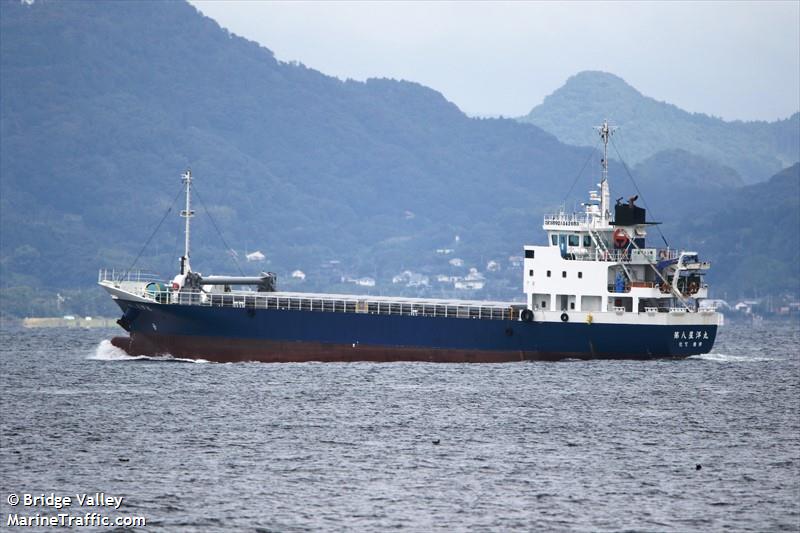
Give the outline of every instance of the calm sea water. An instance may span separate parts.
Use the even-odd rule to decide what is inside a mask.
[[[470,530],[593,531],[800,531],[800,334],[799,324],[765,322],[756,326],[725,326],[711,355],[681,361],[520,363],[493,365],[389,364],[216,364],[125,358],[107,342],[116,331],[46,330],[3,330],[0,337],[2,433],[0,444],[0,510],[4,528],[10,513],[52,515],[60,511],[48,506],[9,506],[8,495],[41,494],[73,497],[73,506],[61,510],[78,516],[92,511],[112,517],[145,516],[147,527],[97,530],[132,531]],[[118,510],[76,505],[74,495],[99,492],[124,499]]]

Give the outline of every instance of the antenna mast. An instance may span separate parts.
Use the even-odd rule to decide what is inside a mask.
[[[182,176],[182,182],[185,186],[185,209],[181,211],[180,216],[185,218],[185,247],[184,254],[181,258],[180,263],[180,273],[183,275],[187,274],[190,270],[189,258],[190,256],[190,219],[194,216],[194,212],[191,208],[191,187],[192,179],[191,170],[189,168]]]
[[[604,144],[604,149],[602,163],[601,184],[600,182],[601,194],[601,216],[604,223],[610,214],[610,194],[607,181],[608,177],[608,143],[611,136],[616,128],[610,127],[606,118],[601,126],[596,127],[597,130]]]
[[[607,120],[604,120],[603,125],[596,127],[596,128],[604,144],[604,152],[602,162],[602,181],[606,181],[608,177],[608,143],[611,136],[616,128],[610,127]]]

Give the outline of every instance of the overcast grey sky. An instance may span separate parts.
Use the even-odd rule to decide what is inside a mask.
[[[604,70],[618,75],[646,95],[678,105],[687,111],[708,113],[730,120],[772,120],[786,117],[800,109],[800,1],[769,2],[608,2],[279,2],[191,0],[196,7],[234,33],[261,43],[283,61],[297,61],[331,76],[363,80],[372,76],[412,80],[434,88],[468,114],[518,116],[526,113],[564,83],[568,77],[582,70]]]

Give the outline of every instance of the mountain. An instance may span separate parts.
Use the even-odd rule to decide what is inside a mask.
[[[169,277],[176,272],[183,241],[180,212],[181,173],[190,166],[195,179],[192,267],[203,273],[277,272],[281,289],[510,300],[521,296],[519,257],[523,244],[542,242],[541,215],[584,195],[579,179],[589,188],[597,179],[597,158],[590,148],[567,145],[535,125],[512,120],[470,118],[434,90],[412,82],[386,79],[343,81],[294,63],[279,62],[268,49],[234,35],[184,2],[37,1],[32,4],[0,0],[0,312],[16,316],[50,313],[115,313],[114,305],[94,284],[97,268],[145,268]],[[640,163],[631,170],[667,236],[693,243],[718,222],[679,228],[677,220],[710,211],[745,175],[686,151],[672,150]],[[636,193],[624,167],[613,161],[610,170],[615,197]],[[439,276],[485,280],[483,290],[461,290]],[[745,232],[771,215],[765,212],[760,219],[730,218],[726,223]],[[265,261],[246,261],[246,254],[260,251]],[[787,191],[763,189],[765,197]],[[582,125],[590,135],[593,118]],[[56,293],[67,299],[57,306]]]
[[[722,195],[743,185],[742,179],[734,169],[719,164],[681,149],[672,149],[659,152],[636,165],[632,170],[632,175],[636,180],[635,192],[643,196],[643,200],[652,208],[651,215],[664,222],[664,231],[671,232],[682,218],[693,216],[697,210],[706,208]],[[623,174],[617,174],[617,181],[621,181],[627,190],[630,190],[630,183]]]
[[[606,117],[619,127],[615,136],[615,147],[609,155],[636,164],[664,150],[683,149],[722,165],[733,167],[747,184],[762,181],[782,169],[800,160],[800,112],[777,122],[729,122],[703,114],[687,112],[675,106],[643,95],[619,77],[605,72],[586,71],[575,75],[528,114],[521,121],[534,124],[553,134],[563,142],[576,145],[595,146],[598,137],[586,129],[587,124],[600,124]]]
[[[667,149],[656,153],[642,161],[634,167],[634,175],[639,176],[643,185],[661,193],[668,191],[715,192],[740,187],[744,185],[742,178],[735,169],[715,162],[682,149]]]
[[[707,210],[728,193],[743,185],[741,177],[734,169],[719,164],[681,149],[672,149],[659,152],[636,165],[631,169],[622,168],[613,175],[612,192],[615,198],[630,196],[636,194],[640,196],[639,203],[649,208],[649,218],[664,223],[658,229],[667,236],[680,236],[679,226],[684,219],[695,217],[698,212]]]
[[[173,199],[180,188],[179,174],[191,166],[195,179],[198,211],[193,232],[193,267],[202,272],[238,271],[227,247],[237,250],[244,271],[276,270],[282,287],[312,290],[360,290],[346,279],[376,278],[376,292],[444,294],[454,286],[434,283],[436,274],[465,276],[471,267],[483,272],[491,259],[501,266],[480,297],[517,297],[520,273],[507,260],[540,231],[540,213],[566,189],[563,183],[587,157],[587,149],[567,146],[535,126],[510,120],[469,118],[437,92],[415,83],[394,80],[340,81],[299,64],[278,62],[271,51],[226,31],[185,2],[1,2],[0,108],[0,264],[5,295],[33,286],[50,290],[90,286],[99,267],[127,268],[134,264],[168,275],[175,272],[181,249],[181,225]],[[405,287],[390,280],[407,269],[429,276],[429,286]],[[171,204],[173,208],[147,248],[140,250]],[[259,249],[268,261],[248,263],[242,257]],[[289,276],[296,268],[306,273],[305,282]],[[454,255],[463,260],[461,268],[448,263]],[[437,254],[436,249],[453,249],[450,255]]]
[[[683,236],[681,244],[703,251],[703,255],[714,258],[709,280],[715,288],[718,297],[758,297],[770,294],[788,294],[797,299],[800,279],[800,162],[776,174],[766,182],[731,190],[720,196],[706,211],[697,211],[695,217],[685,217],[675,233]]]

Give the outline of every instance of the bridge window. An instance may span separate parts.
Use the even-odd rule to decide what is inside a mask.
[[[580,244],[580,236],[578,235],[569,235],[568,242],[569,246],[579,246]]]
[[[531,269],[530,271],[529,269],[529,276],[532,277],[533,277],[534,273],[535,272]]]
[[[592,240],[590,235],[584,235],[583,240],[583,246],[586,247],[591,247],[592,243]]]
[[[530,259],[534,258],[534,250],[530,250],[526,249],[525,252],[525,258],[530,258]]]
[[[573,310],[575,309],[575,302],[570,302],[570,309]]]
[[[557,246],[558,244],[558,235],[556,234],[552,234],[551,237],[551,242],[553,246]]]
[[[566,278],[567,276],[567,275],[566,271],[562,271],[562,278]]]
[[[581,279],[582,279],[582,272],[578,272],[578,278]]]
[[[547,277],[551,277],[551,272],[549,269],[547,272]]]

